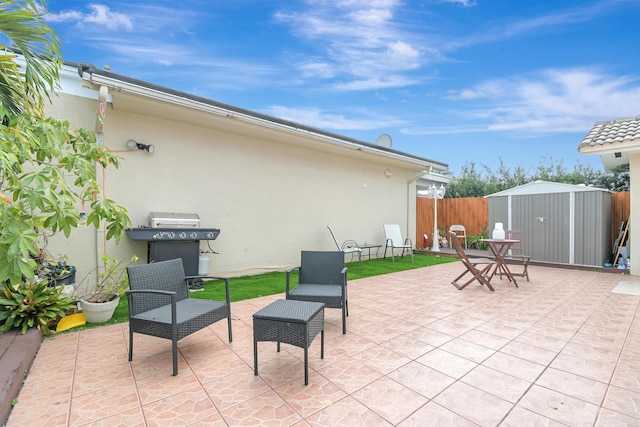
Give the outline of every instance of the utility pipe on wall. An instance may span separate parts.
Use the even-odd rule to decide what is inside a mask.
[[[108,87],[104,85],[99,87],[99,92],[96,123],[96,135],[98,146],[104,146],[104,142],[103,125],[106,114],[106,109],[108,94]],[[103,223],[102,227],[96,227],[96,256],[95,267],[96,275],[95,279],[97,280],[99,274],[103,256],[106,254],[106,245],[104,225]],[[94,165],[97,182],[102,182],[102,192],[104,193],[105,190],[105,169],[103,168],[96,162]],[[105,194],[101,194],[96,197],[104,197]]]
[[[406,227],[407,239],[410,235],[411,230],[410,226],[411,222],[409,207],[412,199],[415,203],[416,196],[415,192],[416,186],[415,182],[423,176],[432,172],[433,168],[432,166],[428,166],[427,170],[419,171],[416,176],[410,179],[407,183],[407,190],[406,213]],[[413,222],[414,228],[416,223],[416,219],[414,218]],[[414,192],[412,194],[411,189],[413,188]],[[415,236],[415,229],[413,233]],[[412,243],[414,240],[412,237]],[[415,247],[415,241],[414,244]]]

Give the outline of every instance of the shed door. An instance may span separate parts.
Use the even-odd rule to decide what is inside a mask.
[[[531,256],[533,260],[548,262],[569,263],[570,257],[570,197],[569,193],[553,193],[549,194],[521,195],[512,197],[512,214],[513,228],[523,230],[523,241],[525,253]]]

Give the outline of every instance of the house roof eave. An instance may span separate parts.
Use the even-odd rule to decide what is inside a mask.
[[[408,165],[417,170],[424,170],[430,168],[443,171],[448,170],[448,164],[416,156],[389,148],[383,147],[338,134],[233,106],[183,92],[95,68],[92,64],[84,63],[77,63],[76,67],[81,78],[86,82],[97,87],[106,86],[111,90],[117,92],[124,92],[141,97],[150,98],[215,115],[240,121],[247,124],[265,127],[315,140],[324,143],[360,151],[371,155],[378,156]]]

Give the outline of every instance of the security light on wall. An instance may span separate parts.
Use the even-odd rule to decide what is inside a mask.
[[[128,139],[126,144],[129,149],[133,149],[144,150],[148,151],[149,153],[153,153],[155,150],[155,146],[151,144],[143,144],[136,141],[132,139]]]

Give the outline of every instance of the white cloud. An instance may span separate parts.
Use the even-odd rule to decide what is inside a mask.
[[[331,87],[338,90],[355,91],[371,90],[389,88],[393,88],[409,86],[419,84],[418,80],[399,75],[394,76],[382,76],[378,78],[365,79],[361,80],[350,80],[346,82],[340,82],[334,83]]]
[[[112,11],[108,6],[99,4],[88,4],[90,12],[84,13],[77,11],[65,11],[58,13],[51,13],[47,15],[46,20],[53,22],[73,22],[82,25],[94,25],[112,30],[125,30],[129,31],[133,29],[133,21],[130,16],[119,12]]]
[[[488,131],[487,125],[455,125],[453,126],[442,126],[420,127],[408,127],[401,129],[401,133],[408,135],[437,135],[456,134],[479,133]]]
[[[475,86],[472,88],[466,88],[459,91],[449,91],[445,97],[446,99],[455,100],[465,100],[495,98],[500,97],[504,95],[505,87],[507,86],[505,82],[497,80],[498,81],[492,81],[484,82]]]
[[[335,70],[332,65],[328,62],[321,59],[309,59],[305,62],[301,62],[297,64],[297,68],[302,72],[304,77],[313,77],[330,78],[335,75]]]
[[[402,41],[396,41],[389,44],[387,51],[390,58],[395,60],[396,64],[397,63],[413,64],[409,66],[412,68],[419,65],[418,61],[420,54],[418,50],[410,45]]]
[[[420,31],[412,31],[412,26],[397,16],[401,5],[400,1],[388,0],[375,1],[345,0],[337,2],[314,1],[309,3],[312,7],[305,11],[295,12],[280,12],[275,15],[277,21],[290,25],[293,32],[319,52],[319,56],[323,57],[323,67],[318,69],[319,73],[314,75],[308,64],[317,62],[317,58],[305,59],[302,54],[296,67],[308,77],[335,78],[341,80],[331,86],[343,90],[354,90],[396,87],[415,84],[419,80],[407,74],[416,70],[433,58],[441,58],[440,53],[434,47],[430,47],[416,36]]]
[[[377,113],[366,111],[358,111],[350,112],[349,117],[342,114],[332,113],[324,111],[318,108],[294,108],[278,105],[273,105],[267,109],[265,113],[286,120],[298,123],[302,123],[309,126],[323,129],[342,130],[361,130],[384,129],[405,125],[406,123],[402,120],[394,117],[382,116]]]
[[[465,7],[469,7],[477,5],[476,4],[475,0],[440,0],[444,3],[450,3],[459,4]]]
[[[444,40],[441,49],[450,51],[465,47],[494,42],[519,36],[525,34],[538,34],[550,29],[561,28],[583,23],[595,19],[602,19],[609,10],[613,10],[612,4],[629,0],[604,0],[571,8],[557,9],[550,13],[508,21],[498,21],[488,28],[483,28],[481,32],[476,32],[464,37],[460,37]],[[454,2],[458,0],[447,0]]]
[[[466,112],[467,116],[460,118],[463,123],[472,122],[471,131],[513,131],[537,133],[566,132],[583,131],[590,128],[594,122],[622,117],[636,116],[640,110],[640,82],[637,77],[608,75],[596,69],[584,68],[571,68],[567,69],[547,69],[529,76],[515,76],[511,78],[488,81],[473,87],[460,90],[447,96],[448,99],[465,104],[458,107]],[[464,127],[451,126],[444,128],[437,127],[410,131],[422,134],[466,132]]]

